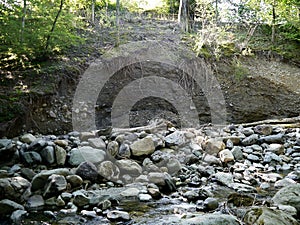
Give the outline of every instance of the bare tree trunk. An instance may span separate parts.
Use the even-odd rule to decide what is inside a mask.
[[[55,29],[56,25],[57,22],[62,10],[64,2],[64,0],[61,0],[60,3],[59,11],[58,11],[54,21],[52,25],[52,27],[48,36],[47,36],[45,49],[47,52],[50,42],[51,36]]]
[[[119,40],[120,24],[120,17],[119,19],[120,15],[120,0],[116,0],[116,19],[117,35],[117,47],[119,44]]]
[[[93,14],[91,16],[92,24],[95,25],[95,0],[92,0],[92,7],[91,12],[92,10],[91,14]]]
[[[180,0],[180,3],[178,17],[178,22],[180,26],[180,27],[183,31],[188,32],[190,31],[189,16],[189,0]]]
[[[23,0],[23,13],[22,18],[21,33],[20,40],[21,44],[23,43],[24,39],[25,22],[26,16],[27,7],[27,3],[26,0]]]
[[[272,7],[272,28],[271,41],[273,45],[275,42],[275,31],[276,19],[275,4],[275,0],[274,1]]]

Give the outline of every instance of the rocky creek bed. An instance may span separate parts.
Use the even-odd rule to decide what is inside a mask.
[[[100,130],[92,132],[72,132],[65,135],[35,135],[28,133],[12,139],[0,139],[0,206],[1,224],[215,224],[274,224],[279,225],[300,224],[300,128],[284,128],[280,126],[260,125],[249,127],[238,125],[232,125],[221,128],[206,125],[200,128],[176,129],[169,123],[162,122],[159,126],[141,129],[124,129]]]

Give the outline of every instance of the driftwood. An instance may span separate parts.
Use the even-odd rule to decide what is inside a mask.
[[[144,131],[148,133],[156,133],[154,132],[165,130],[165,131],[168,130],[169,127],[173,125],[168,121],[164,120],[158,120],[146,126],[135,127],[131,128],[113,128],[112,131],[114,133],[134,132],[140,132]]]
[[[256,126],[261,125],[267,125],[278,126],[286,128],[293,128],[300,127],[300,116],[296,117],[289,118],[275,119],[271,119],[254,122],[248,123],[237,124],[240,125],[242,125],[244,127]]]

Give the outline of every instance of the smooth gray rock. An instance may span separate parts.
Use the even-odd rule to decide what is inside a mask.
[[[246,146],[256,144],[259,138],[260,137],[256,134],[253,134],[245,138],[241,141],[242,144]]]
[[[116,210],[112,210],[107,213],[107,218],[112,221],[128,221],[130,220],[130,216],[129,213],[122,211]]]
[[[97,166],[97,171],[99,175],[108,180],[112,181],[116,181],[118,180],[120,175],[120,171],[116,164],[110,161],[105,161],[101,163]]]
[[[205,214],[195,215],[196,216],[191,218],[185,219],[181,219],[179,223],[177,224],[184,225],[239,225],[238,221],[237,223],[237,218],[233,216],[225,214],[213,213],[209,214]]]
[[[104,150],[93,148],[89,146],[84,146],[82,147],[76,148],[71,150],[70,154],[69,163],[73,166],[77,166],[86,161],[94,163],[99,163],[105,160],[106,154]]]
[[[102,138],[98,137],[100,138],[89,138],[88,141],[89,145],[94,148],[105,150],[106,149],[106,145],[104,141],[103,142]]]
[[[57,165],[62,166],[64,165],[66,161],[67,153],[65,149],[58,145],[56,145],[55,148],[55,153],[56,161]]]
[[[24,134],[24,135],[20,137],[20,141],[24,142],[25,143],[30,144],[37,139],[36,138],[34,135],[33,135],[29,133],[28,134]]]
[[[116,157],[117,153],[118,155],[119,149],[119,143],[116,141],[112,141],[108,143],[107,148],[107,153],[113,157]]]
[[[28,214],[27,211],[23,210],[19,210],[21,209],[15,211],[11,214],[10,219],[13,222],[11,223],[18,225],[16,224],[21,224],[21,220]]]
[[[46,181],[47,183],[48,177],[49,177],[53,174],[62,175],[62,176],[66,176],[71,174],[70,170],[66,168],[57,168],[59,169],[47,170],[42,171],[35,176],[33,178],[31,184],[31,190],[34,191],[44,188]]]
[[[275,204],[282,205],[288,205],[292,206],[296,208],[298,213],[300,213],[300,184],[292,184],[281,189],[276,193],[272,199]]]
[[[45,204],[43,197],[40,195],[34,195],[30,197],[27,201],[25,206],[28,211],[35,211],[43,209],[43,208]]]
[[[93,163],[89,162],[83,162],[76,168],[75,173],[75,174],[79,176],[84,180],[89,180],[93,182],[97,181],[98,179],[98,173],[97,168]]]
[[[176,131],[170,134],[164,138],[165,142],[168,146],[172,146],[174,145],[181,146],[185,145],[188,141],[185,135],[185,132],[183,131],[176,130]]]
[[[45,188],[44,196],[53,195],[57,194],[65,190],[66,190],[67,186],[67,182],[64,176],[55,174],[51,174],[53,175],[49,176],[46,184],[44,190]]]
[[[224,150],[226,146],[225,147],[225,143],[221,140],[215,138],[211,138],[206,141],[204,145],[204,149],[206,153],[212,155],[217,156],[220,151]]]
[[[22,158],[25,164],[30,165],[36,165],[41,163],[42,162],[42,158],[41,158],[40,154],[34,151],[30,151],[28,152],[23,152],[25,153],[21,154],[21,158]]]
[[[148,155],[152,154],[155,150],[154,142],[152,138],[150,137],[145,137],[145,138],[138,140],[134,142],[130,145],[130,149],[131,149],[133,157],[134,156],[141,156]]]
[[[243,221],[247,224],[255,225],[268,224],[273,225],[271,224],[282,225],[297,225],[299,224],[294,218],[282,211],[278,210],[274,210],[264,207],[252,207],[245,215]]]
[[[242,153],[242,148],[239,146],[234,146],[231,151],[235,159],[235,160],[239,161],[244,159],[243,152]]]
[[[20,177],[14,177],[10,178],[4,178],[0,179],[0,198],[3,199],[7,198],[8,199],[18,202],[25,200],[27,194],[30,194],[30,190],[29,192],[30,186],[31,186],[29,181],[24,178]]]
[[[15,202],[8,199],[4,199],[0,201],[0,215],[4,216],[9,215],[15,211],[18,210],[24,210],[24,207],[21,205]]]
[[[233,175],[230,173],[220,172],[218,172],[213,175],[213,176],[217,181],[226,186],[230,186],[234,181],[233,180]]]
[[[116,165],[117,165],[119,169],[122,174],[130,174],[128,175],[136,177],[142,174],[142,167],[136,162],[132,160],[128,159],[121,159],[123,160],[118,160],[116,161]]]
[[[54,147],[52,146],[47,146],[41,150],[40,154],[42,158],[47,164],[51,164],[55,163],[55,156]]]
[[[70,183],[72,188],[79,187],[82,185],[83,181],[83,180],[80,176],[76,175],[70,175],[66,176],[66,179],[68,183]]]

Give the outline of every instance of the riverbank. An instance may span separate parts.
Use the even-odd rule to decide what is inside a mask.
[[[199,128],[175,129],[170,122],[161,121],[153,126],[126,130],[116,129],[91,132],[73,132],[63,135],[33,135],[28,133],[12,139],[0,139],[1,166],[0,173],[0,208],[2,224],[175,224],[299,224],[300,206],[300,127],[288,128],[278,125],[265,124],[254,126],[231,125],[224,128],[205,126]]]

